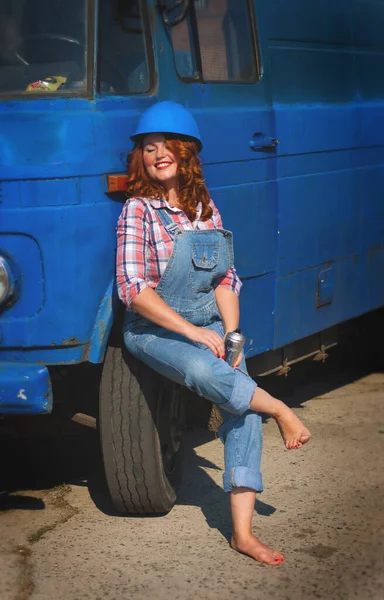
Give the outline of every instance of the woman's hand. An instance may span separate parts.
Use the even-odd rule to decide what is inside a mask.
[[[215,331],[205,328],[192,325],[185,331],[185,336],[192,341],[206,345],[217,357],[223,358],[225,350],[224,347],[224,340]]]

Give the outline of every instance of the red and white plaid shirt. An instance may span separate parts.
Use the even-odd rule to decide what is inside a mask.
[[[171,256],[174,243],[165,229],[157,213],[161,210],[167,210],[174,222],[178,224],[179,228],[186,230],[222,229],[222,223],[220,215],[212,200],[210,202],[213,212],[211,219],[204,221],[200,220],[201,204],[195,220],[192,224],[183,211],[168,204],[164,199],[158,200],[154,199],[132,198],[127,201],[118,220],[117,229],[117,286],[120,299],[129,309],[134,298],[146,287],[156,288]],[[217,284],[224,286],[233,291],[238,295],[242,284],[234,268],[230,268]]]

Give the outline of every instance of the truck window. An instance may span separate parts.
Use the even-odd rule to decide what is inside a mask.
[[[254,35],[254,17],[251,5],[247,0],[196,0],[190,2],[190,8],[185,19],[178,24],[172,27],[172,40],[175,64],[177,72],[182,79],[209,82],[228,82],[253,83],[260,78],[257,47]]]
[[[99,83],[100,93],[125,94],[135,94],[148,92],[152,86],[153,61],[150,34],[148,27],[148,18],[142,13],[145,8],[145,3],[138,0],[123,1],[119,0],[100,0],[100,7],[99,24],[100,29],[99,66]]]
[[[82,0],[31,0],[21,2],[20,0],[2,0],[0,7],[0,94],[21,94],[29,96],[42,94],[83,93],[86,89],[86,2]]]

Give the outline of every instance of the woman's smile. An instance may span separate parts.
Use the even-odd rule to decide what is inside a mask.
[[[155,163],[155,166],[157,170],[163,170],[168,168],[172,163],[170,162],[166,162],[162,161],[164,162]]]

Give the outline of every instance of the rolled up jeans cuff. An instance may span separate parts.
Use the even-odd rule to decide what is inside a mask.
[[[225,492],[231,492],[234,488],[243,487],[249,488],[257,492],[262,492],[263,490],[262,476],[260,471],[255,471],[244,466],[236,466],[223,473],[223,486]]]
[[[234,369],[235,373],[235,379],[230,400],[225,403],[219,403],[220,408],[225,410],[231,413],[241,415],[250,409],[250,403],[254,394],[257,385],[255,381],[238,369]]]

